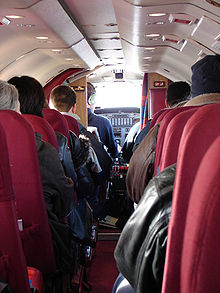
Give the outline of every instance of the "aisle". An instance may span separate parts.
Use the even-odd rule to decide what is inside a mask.
[[[96,247],[94,259],[92,261],[91,265],[88,270],[88,281],[92,284],[92,288],[91,293],[111,293],[114,282],[118,275],[118,271],[115,262],[113,254],[116,243],[116,241],[104,241],[106,240],[100,241],[100,239],[97,243],[97,247]],[[85,290],[82,292],[86,292]]]

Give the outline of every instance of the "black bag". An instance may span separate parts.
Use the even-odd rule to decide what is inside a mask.
[[[137,208],[131,216],[123,229],[115,250],[115,259],[120,272],[129,282],[134,289],[136,293],[152,293],[161,292],[163,273],[165,258],[168,225],[171,213],[172,195],[176,169],[176,165],[172,165],[165,169],[151,180],[146,188]]]
[[[109,179],[111,167],[112,165],[112,160],[111,158],[105,150],[100,141],[90,132],[86,130],[86,128],[81,125],[80,124],[80,128],[81,134],[85,135],[88,139],[89,138],[91,145],[95,152],[98,159],[100,165],[102,169],[102,172],[96,174],[95,178],[93,179],[95,180],[97,184],[102,184],[105,180]]]

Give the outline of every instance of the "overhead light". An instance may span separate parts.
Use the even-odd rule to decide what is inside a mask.
[[[165,13],[151,13],[153,14],[148,14],[148,16],[153,17],[157,17],[164,16],[167,14]]]
[[[143,64],[143,66],[152,66],[149,64]]]
[[[163,21],[159,21],[152,24],[156,25],[164,25],[166,23]]]
[[[24,16],[16,15],[7,15],[6,17],[10,19],[19,19],[24,18]]]
[[[143,58],[143,59],[148,60],[153,58],[149,56],[148,56]]]
[[[145,36],[149,38],[159,37],[161,35],[157,33],[153,33],[151,34],[146,34]]]
[[[150,51],[155,50],[155,47],[145,47],[144,50],[146,50]]]
[[[43,40],[47,40],[49,38],[46,36],[39,36],[37,37],[36,38],[36,39]]]
[[[53,52],[61,52],[63,50],[57,49],[52,49]]]
[[[73,58],[65,58],[66,61],[73,61]]]

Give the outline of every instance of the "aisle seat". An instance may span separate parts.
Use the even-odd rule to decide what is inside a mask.
[[[191,117],[184,128],[180,143],[177,161],[176,177],[174,186],[171,217],[169,224],[167,247],[163,280],[162,293],[176,293],[180,292],[181,283],[180,278],[180,271],[182,256],[182,252],[186,218],[189,200],[192,187],[197,171],[204,156],[210,146],[220,133],[220,104],[216,104],[206,105],[198,109]]]
[[[160,161],[160,166],[159,170],[160,172],[164,170],[167,167],[175,163],[176,163],[178,154],[179,144],[183,131],[184,128],[186,124],[190,117],[194,114],[197,109],[197,108],[193,109],[190,109],[181,113],[177,114],[170,122],[167,127],[166,133],[165,134],[164,141],[162,149],[162,153]]]
[[[23,117],[30,122],[34,129],[34,131],[39,133],[42,135],[42,139],[47,142],[54,146],[59,153],[58,143],[57,140],[56,135],[53,129],[46,119],[43,118],[35,115],[29,114],[23,114]]]
[[[21,234],[24,252],[28,266],[34,267],[45,273],[50,273],[55,271],[55,261],[52,240],[49,226],[47,213],[43,193],[38,157],[35,135],[33,128],[27,120],[21,115],[14,111],[8,110],[0,110],[0,124],[5,129],[8,147],[12,178],[15,192],[16,208],[17,218],[22,221],[23,231],[20,232]]]
[[[63,115],[58,111],[53,109],[46,108],[44,109],[43,110],[43,115],[46,120],[47,120],[54,130],[56,132],[58,132],[65,136],[68,140],[68,144],[69,142],[69,127],[67,122]]]
[[[173,108],[169,111],[163,112],[164,116],[160,115],[159,117],[161,120],[157,123],[161,122],[158,133],[156,147],[156,152],[154,166],[154,176],[159,173],[160,163],[164,139],[167,129],[168,126],[170,122],[176,115],[185,111],[187,111],[194,108],[198,109],[200,107],[196,106],[192,106],[190,107],[183,107]]]
[[[156,125],[171,109],[172,108],[166,108],[162,109],[153,115],[150,125],[150,129]]]
[[[191,292],[195,293],[220,292],[219,264],[220,254],[220,198],[220,133],[217,138],[208,150],[203,159],[200,165],[194,181],[190,197],[186,219],[186,223],[183,242],[183,248],[181,261],[180,292],[185,293]]]
[[[20,235],[18,228],[18,224],[17,220],[15,202],[14,191],[9,163],[9,158],[6,139],[6,134],[1,124],[0,126],[0,155],[1,159],[0,170],[0,213],[1,217],[0,226],[1,241],[0,250],[0,278],[9,284],[13,291],[19,293],[31,293],[30,289],[26,265],[26,261],[24,256],[23,251]]]
[[[67,121],[68,125],[70,130],[76,134],[78,137],[80,134],[80,129],[78,121],[73,117],[72,117],[68,115],[63,115]]]

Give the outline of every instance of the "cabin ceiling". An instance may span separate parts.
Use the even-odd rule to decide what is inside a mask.
[[[15,75],[30,75],[36,78],[44,85],[56,75],[70,68],[82,68],[89,80],[93,82],[116,81],[114,72],[123,72],[123,80],[133,81],[142,79],[144,72],[156,72],[174,81],[181,80],[191,80],[191,65],[200,58],[207,54],[220,54],[220,1],[204,0],[174,1],[168,0],[48,0],[0,0],[0,35],[1,39],[0,56],[0,78],[6,80]],[[152,16],[153,13],[161,13],[161,16]],[[22,18],[11,18],[12,14]]]

